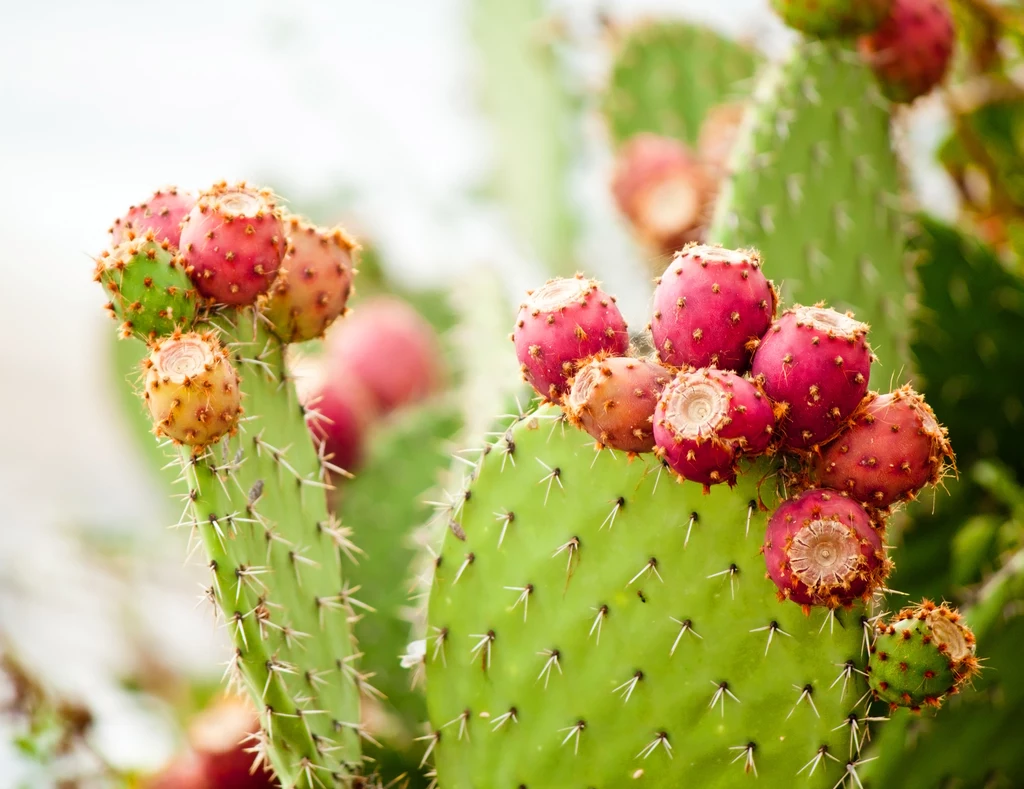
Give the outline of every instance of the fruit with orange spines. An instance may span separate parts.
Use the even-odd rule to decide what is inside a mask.
[[[174,186],[169,186],[158,190],[141,203],[131,206],[124,216],[117,219],[108,231],[112,236],[112,242],[115,247],[128,239],[144,237],[149,231],[153,232],[156,241],[160,242],[167,241],[171,247],[176,249],[180,246],[181,222],[195,204],[196,200],[195,196],[186,190],[181,190]]]

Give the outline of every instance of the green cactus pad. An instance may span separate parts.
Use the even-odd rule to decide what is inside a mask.
[[[660,22],[640,25],[627,31],[616,56],[603,104],[604,111],[614,143],[618,146],[638,132],[649,132],[677,138],[691,145],[696,145],[702,120],[709,109],[721,103],[746,96],[741,83],[752,78],[761,58],[756,52],[732,41],[707,28],[679,22]]]
[[[360,691],[366,689],[355,661],[349,620],[359,608],[342,573],[342,556],[349,548],[347,531],[327,514],[323,465],[314,449],[293,386],[284,376],[283,346],[249,312],[231,313],[232,326],[226,314],[215,321],[239,371],[246,414],[237,436],[209,447],[200,458],[183,453],[187,509],[185,524],[200,535],[214,578],[209,594],[220,609],[237,652],[228,672],[252,697],[260,711],[265,755],[285,789],[331,785],[360,769]]]
[[[177,328],[188,330],[195,320],[198,308],[195,290],[179,259],[166,244],[150,240],[128,240],[98,259],[94,278],[101,283],[110,300],[108,307],[116,318],[122,321],[123,334],[144,337],[169,335]]]
[[[805,41],[783,62],[764,75],[755,94],[755,104],[745,119],[730,164],[731,176],[722,189],[707,240],[731,247],[755,247],[761,251],[767,273],[780,287],[785,301],[810,305],[824,299],[834,309],[855,311],[857,318],[871,324],[870,343],[880,360],[872,369],[872,380],[888,385],[892,376],[905,374],[909,282],[899,201],[900,169],[891,144],[889,105],[881,98],[870,72],[853,52],[832,44]]]
[[[696,483],[679,484],[651,457],[596,452],[589,437],[566,424],[559,409],[548,406],[520,419],[485,455],[471,482],[448,514],[450,522],[431,593],[425,653],[432,748],[440,784],[448,789],[525,786],[530,789],[641,786],[737,787],[758,777],[766,786],[834,787],[855,755],[850,744],[862,740],[862,721],[851,741],[849,714],[866,688],[856,667],[864,656],[863,610],[840,611],[832,621],[822,609],[805,616],[799,605],[779,601],[760,554],[767,513],[754,502],[775,503],[768,466],[749,468],[734,489],[718,486],[707,496]]]
[[[793,28],[811,36],[824,37],[854,36],[869,33],[876,29],[887,16],[892,5],[892,0],[772,0],[772,6],[786,24]]]
[[[962,624],[960,614],[946,607],[927,603],[918,607],[905,609],[889,623],[879,625],[879,631],[872,645],[868,669],[868,682],[876,698],[896,707],[900,706],[918,709],[925,705],[938,707],[946,695],[958,692],[959,687],[977,671],[974,634]]]

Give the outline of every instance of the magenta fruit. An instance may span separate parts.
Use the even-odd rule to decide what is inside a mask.
[[[285,249],[285,230],[280,211],[276,206],[269,190],[257,190],[242,183],[232,186],[221,182],[202,194],[182,223],[180,250],[187,268],[200,294],[222,304],[239,306],[253,304],[258,296],[266,292],[277,275]]]
[[[852,317],[821,306],[810,307],[794,306],[775,322],[759,343],[752,361],[752,373],[759,381],[768,397],[785,410],[785,418],[781,427],[785,435],[784,447],[796,450],[806,450],[825,442],[838,433],[866,393],[873,355],[866,339],[869,327]]]
[[[569,392],[564,399],[565,411],[571,423],[587,432],[603,446],[631,453],[651,452],[654,448],[653,419],[658,398],[671,377],[671,372],[651,360],[626,357],[609,357],[605,354],[599,354],[581,365],[574,378]]]
[[[327,229],[319,228],[291,215],[286,221],[287,249],[278,275],[268,295],[263,311],[278,336],[286,342],[303,342],[321,336],[329,325],[345,312],[347,302],[352,292],[354,242],[341,228]]]
[[[650,329],[655,347],[664,363],[677,367],[706,367],[713,364],[719,368],[743,372],[748,368],[750,355],[747,347],[765,333],[775,316],[777,297],[771,282],[764,277],[757,252],[731,250],[720,247],[694,244],[686,247],[678,253],[666,272],[658,279],[654,297],[654,311]]]
[[[883,547],[881,532],[862,505],[831,489],[812,489],[781,503],[769,520],[763,550],[768,574],[778,589],[780,599],[787,599],[806,607],[819,605],[834,608],[851,605],[855,600],[867,597],[882,585],[891,568]]]
[[[854,413],[848,426],[823,450],[815,465],[815,477],[823,485],[843,490],[858,501],[881,508],[912,499],[927,484],[937,484],[946,466],[947,458],[952,462],[953,455],[947,434],[922,396],[908,385],[888,394],[869,393]]]
[[[604,351],[611,355],[625,355],[629,346],[628,328],[612,297],[600,290],[596,281],[578,275],[574,278],[558,278],[550,280],[538,290],[528,292],[528,298],[520,307],[512,337],[524,377],[542,397],[557,402],[566,391],[580,361]]]
[[[154,421],[155,432],[178,443],[200,449],[237,430],[238,419],[242,412],[238,376],[227,351],[212,333],[203,334],[174,332],[170,337],[158,340],[151,347],[151,355],[143,362],[146,372],[144,398]]]
[[[679,140],[650,133],[640,133],[629,140],[619,152],[612,184],[612,192],[619,209],[630,221],[638,237],[653,248],[666,253],[674,251],[700,235],[712,189],[712,182],[694,153]]]
[[[153,231],[155,240],[159,242],[167,241],[174,249],[180,246],[181,223],[195,204],[196,198],[189,192],[170,186],[157,191],[144,202],[131,206],[124,216],[116,220],[109,230],[113,238],[113,245],[116,246],[131,238],[141,238],[149,231]]]
[[[741,456],[758,454],[768,448],[774,429],[774,415],[770,404],[756,386],[733,372],[706,368],[680,371],[663,391],[656,408],[654,423],[654,435],[659,456],[682,478],[708,486],[724,482],[733,484],[736,474],[736,463]]]
[[[331,379],[347,380],[355,377],[372,395],[377,409],[384,414],[422,400],[437,390],[444,379],[443,357],[440,342],[432,325],[408,303],[396,297],[380,296],[364,302],[344,320],[335,324],[326,339],[327,373]]]

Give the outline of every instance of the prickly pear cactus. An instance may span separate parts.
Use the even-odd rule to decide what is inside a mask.
[[[801,779],[808,786],[832,786],[857,759],[864,723],[850,713],[867,689],[858,667],[864,660],[863,608],[807,616],[793,602],[780,602],[760,554],[767,508],[776,505],[775,480],[762,478],[768,467],[749,468],[732,491],[721,485],[705,496],[697,483],[678,484],[650,454],[633,458],[594,449],[583,434],[565,423],[559,408],[548,406],[521,418],[486,452],[469,487],[450,513],[452,528],[436,567],[426,647],[428,698],[438,773],[443,786],[612,787],[636,780],[638,785],[732,787],[757,775],[774,786]]]
[[[823,298],[836,310],[850,309],[871,326],[872,347],[879,358],[878,378],[902,372],[907,354],[907,297],[910,291],[902,228],[900,170],[890,138],[891,109],[880,93],[869,69],[854,52],[838,44],[811,41],[800,43],[784,61],[762,75],[743,123],[707,239],[728,246],[754,246],[772,263],[772,276],[781,289],[784,302],[812,304]]]

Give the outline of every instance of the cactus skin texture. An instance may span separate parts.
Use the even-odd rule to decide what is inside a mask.
[[[222,183],[201,194],[195,205],[183,220],[179,250],[200,294],[222,304],[238,306],[250,305],[271,286],[281,265],[286,246],[285,229],[280,209],[276,205],[269,190],[258,190],[241,183],[232,186]]]
[[[287,245],[281,265],[282,273],[274,282],[263,311],[272,324],[277,335],[286,342],[304,342],[321,336],[327,327],[343,314],[352,291],[353,269],[353,254],[358,245],[340,228],[326,229],[317,227],[294,216],[288,216],[285,225]]]
[[[867,599],[881,586],[891,567],[882,543],[883,523],[876,521],[865,507],[830,489],[812,489],[782,503],[769,519],[763,552],[768,573],[779,590],[780,596],[804,606],[822,605],[832,608],[848,605],[859,598]]]
[[[919,711],[922,706],[940,707],[944,697],[955,693],[978,672],[974,634],[961,621],[962,617],[958,612],[944,605],[937,606],[926,599],[921,605],[903,609],[889,623],[880,623],[872,646],[868,669],[868,681],[875,698],[889,703],[891,708],[904,707]]]
[[[906,367],[909,313],[904,304],[910,289],[899,200],[901,168],[896,159],[890,135],[890,107],[880,95],[872,73],[857,54],[832,43],[805,40],[782,62],[768,69],[760,79],[733,153],[730,178],[723,184],[706,241],[730,247],[753,246],[771,266],[772,279],[780,285],[782,300],[789,304],[815,304],[822,300],[841,313],[850,310],[871,326],[872,347],[879,358],[872,373],[886,380]]]
[[[674,21],[646,23],[625,30],[617,51],[603,101],[603,108],[613,143],[617,147],[637,134],[647,132],[677,139],[691,146],[696,145],[703,118],[711,107],[739,96],[739,84],[753,76],[759,61],[758,53],[722,36],[710,28]]]
[[[679,251],[665,273],[658,278],[654,296],[654,314],[650,326],[653,342],[663,362],[673,366],[707,367],[713,364],[719,368],[743,372],[749,367],[750,355],[748,345],[762,336],[776,316],[777,296],[773,284],[764,276],[757,253],[728,250],[711,246],[691,244]]]
[[[662,253],[670,253],[700,236],[713,190],[713,182],[693,152],[679,140],[642,132],[627,141],[618,152],[612,184],[612,192],[619,209],[630,221],[639,240]]]
[[[555,278],[530,293],[518,312],[512,337],[525,380],[532,385],[541,396],[556,402],[567,392],[578,363],[602,351],[615,355],[624,355],[629,345],[627,326],[612,297],[600,290],[596,281],[578,275],[573,278]]]
[[[855,320],[851,315],[843,315],[827,308],[797,306],[786,311],[761,340],[754,355],[751,372],[762,385],[766,394],[776,403],[785,405],[785,418],[782,429],[785,436],[784,445],[789,449],[806,450],[825,442],[837,434],[860,403],[867,391],[873,354],[867,342],[868,326]]]
[[[859,46],[861,53],[871,65],[879,80],[882,91],[890,100],[899,103],[909,103],[929,93],[943,81],[950,67],[956,43],[956,36],[952,13],[947,0],[893,0],[891,12],[879,28],[871,34],[860,39]]]
[[[126,240],[97,258],[94,279],[102,285],[110,300],[107,307],[115,319],[122,321],[121,328],[123,337],[135,335],[142,337],[171,334],[176,328],[190,329],[197,316],[198,308],[195,289],[170,243],[156,241],[154,231],[150,230],[145,236]]]
[[[798,606],[779,601],[758,552],[766,518],[756,504],[761,495],[771,507],[775,497],[756,481],[766,469],[756,467],[740,477],[734,490],[720,485],[704,496],[699,485],[659,480],[661,466],[650,454],[629,459],[587,447],[555,406],[545,406],[517,421],[486,453],[474,478],[447,515],[461,527],[446,534],[431,593],[425,658],[431,745],[440,784],[450,789],[490,786],[573,789],[650,785],[732,788],[758,777],[764,784],[832,788],[855,757],[844,722],[866,687],[855,669],[862,650],[861,606],[835,612],[837,627],[821,626],[821,613],[807,618]]]
[[[198,454],[183,453],[183,478],[189,510],[184,523],[200,535],[214,577],[208,593],[223,613],[236,650],[228,672],[238,686],[247,690],[259,708],[261,731],[255,743],[285,789],[304,789],[341,782],[360,770],[360,696],[367,684],[355,662],[350,620],[357,604],[342,572],[342,554],[353,552],[348,530],[328,514],[324,492],[328,464],[313,449],[292,383],[286,377],[282,344],[249,309],[215,319],[241,380],[247,416],[234,437],[227,437]]]
[[[787,25],[808,35],[822,38],[858,35],[872,32],[883,22],[893,5],[894,0],[772,0],[772,6]]]
[[[146,371],[144,398],[154,422],[156,434],[200,450],[224,436],[236,432],[239,418],[242,413],[238,374],[230,359],[230,354],[220,344],[213,332],[202,334],[177,332],[170,337],[158,340],[153,344],[150,356],[143,364]]]
[[[130,208],[123,217],[117,219],[109,229],[113,245],[117,246],[132,237],[139,238],[152,231],[157,241],[167,241],[170,246],[177,249],[180,243],[180,225],[197,200],[190,192],[171,186],[158,190],[145,201]]]
[[[881,508],[912,499],[924,486],[937,484],[945,471],[947,460],[952,464],[953,455],[946,429],[939,424],[933,411],[922,396],[907,385],[887,394],[869,393],[851,417],[850,423],[815,459],[815,477],[822,485],[844,491],[860,502]]]
[[[653,451],[655,444],[653,433],[653,419],[659,396],[671,377],[671,373],[663,367],[650,360],[625,357],[608,357],[602,354],[583,364],[574,377],[570,391],[564,400],[567,417],[572,423],[594,437],[600,446],[632,453],[641,453]]]

